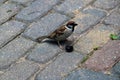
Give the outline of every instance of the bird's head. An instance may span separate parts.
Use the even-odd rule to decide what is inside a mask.
[[[74,31],[74,27],[78,25],[78,24],[73,21],[69,21],[66,25],[70,30],[71,28],[73,32]]]

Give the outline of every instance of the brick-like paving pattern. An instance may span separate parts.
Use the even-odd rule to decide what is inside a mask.
[[[0,0],[0,80],[120,80],[120,40],[111,40],[110,37],[111,34],[117,34],[120,39],[120,0]],[[41,37],[49,34],[53,31],[61,26],[72,20],[79,24],[75,29],[75,31],[69,39],[72,39],[74,42],[74,51],[70,53],[66,52],[60,49],[56,43],[44,42],[39,43],[35,42],[36,37]]]

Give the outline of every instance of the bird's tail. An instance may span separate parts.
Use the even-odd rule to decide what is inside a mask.
[[[42,37],[38,37],[36,40],[36,42],[40,42],[39,43],[43,41],[45,39],[49,37],[47,36],[40,36]]]

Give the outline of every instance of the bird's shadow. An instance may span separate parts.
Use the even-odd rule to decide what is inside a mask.
[[[70,45],[74,42],[73,41],[67,40],[62,40],[64,41],[60,41],[60,44],[63,46]],[[51,40],[46,40],[41,42],[44,43],[48,43],[54,45],[58,45],[58,42],[55,40],[49,39]],[[40,43],[39,41],[38,43]]]

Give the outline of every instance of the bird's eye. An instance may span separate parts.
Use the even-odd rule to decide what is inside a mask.
[[[72,26],[70,25],[66,26],[69,28],[72,28]]]

